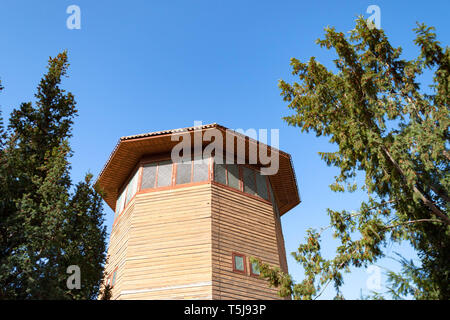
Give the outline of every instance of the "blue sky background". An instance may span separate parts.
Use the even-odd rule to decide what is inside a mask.
[[[304,61],[312,56],[331,69],[335,53],[318,47],[313,41],[323,36],[323,28],[329,24],[344,32],[352,29],[357,15],[369,16],[366,10],[369,5],[378,5],[381,10],[381,26],[387,33],[392,43],[403,48],[405,58],[415,57],[419,52],[413,45],[415,21],[424,22],[437,28],[438,39],[447,46],[450,36],[449,19],[450,4],[447,0],[437,1],[158,1],[86,1],[82,0],[34,1],[0,1],[0,78],[5,89],[0,96],[0,106],[6,121],[10,112],[22,102],[33,101],[38,83],[45,70],[48,58],[67,48],[71,66],[63,87],[75,94],[80,115],[76,119],[71,143],[74,151],[72,177],[75,182],[81,180],[88,170],[97,176],[120,136],[191,126],[195,120],[211,123],[216,122],[230,128],[280,128],[280,148],[292,155],[302,200],[301,204],[282,217],[283,228],[287,252],[295,251],[309,227],[320,228],[329,224],[326,208],[356,210],[364,197],[363,193],[348,194],[332,193],[328,187],[337,171],[321,161],[317,152],[336,150],[326,139],[302,133],[298,129],[287,126],[280,117],[290,114],[277,86],[278,79],[292,80],[289,61],[292,56]],[[345,298],[354,299],[369,292],[366,285],[369,274],[362,268],[346,276],[343,291]],[[73,3],[81,8],[81,30],[69,30],[66,26],[66,8]],[[390,257],[396,251],[413,258],[413,250],[407,245],[389,247],[386,252]],[[325,255],[331,257],[335,243],[328,232],[322,243]],[[303,278],[302,270],[289,255],[289,271],[298,281]],[[379,261],[378,265],[395,270],[396,264],[387,258]],[[113,213],[105,204],[108,232],[111,228]],[[320,298],[329,299],[335,295],[331,285]]]

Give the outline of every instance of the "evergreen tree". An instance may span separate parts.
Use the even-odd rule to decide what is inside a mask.
[[[110,275],[105,269],[103,273],[103,278],[101,282],[102,285],[100,286],[99,295],[99,300],[111,300],[112,294],[112,290],[111,286],[108,282],[107,280]],[[106,264],[108,264],[109,256],[107,256],[105,263]]]
[[[284,118],[287,124],[331,138],[330,142],[338,146],[338,151],[320,153],[327,165],[339,168],[340,173],[330,187],[335,192],[354,191],[361,187],[368,195],[368,200],[362,203],[358,212],[328,210],[331,222],[328,228],[339,241],[335,258],[325,259],[321,254],[320,236],[323,231],[308,230],[306,240],[293,255],[305,270],[305,279],[298,283],[278,269],[262,264],[261,273],[273,285],[279,287],[281,296],[292,295],[297,299],[316,299],[329,283],[334,283],[338,298],[342,298],[340,288],[343,283],[343,273],[350,272],[349,267],[365,267],[383,257],[383,249],[387,244],[407,241],[416,249],[420,262],[419,266],[401,257],[402,270],[398,273],[388,272],[389,291],[393,298],[404,298],[410,295],[417,299],[450,299],[450,225],[448,192],[450,187],[449,160],[449,130],[450,50],[440,45],[432,28],[418,23],[415,42],[420,50],[419,56],[411,60],[400,59],[402,48],[393,48],[383,30],[369,27],[364,19],[358,18],[355,29],[347,36],[333,28],[325,28],[325,38],[316,42],[322,47],[335,50],[338,57],[334,61],[337,71],[330,71],[312,57],[306,64],[292,58],[291,66],[299,81],[292,84],[280,80],[281,94],[295,114]],[[426,71],[434,74],[431,86],[427,91],[419,83],[420,77]],[[353,182],[359,171],[366,175],[363,185],[359,186]]]
[[[69,144],[73,120],[77,113],[74,95],[60,88],[61,79],[66,76],[68,65],[67,53],[63,52],[56,57],[49,59],[48,71],[41,80],[37,90],[35,107],[31,102],[22,104],[12,112],[7,130],[1,126],[0,147],[0,299],[91,299],[96,297],[102,277],[106,245],[106,229],[103,225],[103,210],[100,193],[94,190],[91,181],[93,175],[87,174],[85,180],[73,187],[70,177],[70,164],[68,160],[72,154]],[[68,290],[66,282],[69,276],[66,272],[69,265],[76,265],[80,268],[81,289]]]

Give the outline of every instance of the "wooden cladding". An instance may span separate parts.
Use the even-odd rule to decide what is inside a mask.
[[[257,257],[264,262],[287,271],[281,229],[278,219],[271,204],[221,184],[208,183],[175,189],[167,189],[136,194],[122,216],[118,220],[112,232],[108,252],[110,257],[106,269],[111,279],[115,273],[115,283],[112,292],[112,299],[279,299],[276,288],[269,288],[266,280],[260,279],[250,261],[250,257]]]
[[[251,271],[250,257],[256,257],[262,261],[271,265],[280,267],[283,271],[287,271],[285,257],[280,251],[280,245],[284,247],[279,236],[282,232],[281,227],[277,222],[278,218],[271,203],[262,200],[221,184],[212,184],[212,251],[213,299],[280,299],[275,288],[269,288],[267,281],[256,275],[257,270]],[[236,264],[236,257],[243,257],[244,273]]]
[[[113,295],[113,299],[211,299],[211,275],[211,219],[210,215],[211,192],[210,185],[202,184],[189,187],[151,192],[137,194],[131,205],[134,207],[131,217],[131,225],[126,246],[126,256],[123,269],[121,286]],[[117,233],[112,241],[123,239]],[[116,227],[120,228],[123,221],[119,221]]]

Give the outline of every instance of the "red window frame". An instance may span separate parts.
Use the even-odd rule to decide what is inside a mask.
[[[118,267],[116,267],[113,271],[111,275],[110,276],[110,288],[112,289],[114,287],[117,280],[117,273]],[[115,274],[115,278],[114,276]]]
[[[261,171],[249,165],[243,164],[238,164],[239,180],[239,189],[229,186],[228,177],[228,164],[224,163],[223,164],[225,167],[225,178],[226,184],[220,183],[214,179],[214,170],[215,164],[212,160],[212,175],[211,181],[227,188],[231,190],[240,192],[250,197],[272,204],[272,196],[270,190],[269,191],[270,186],[270,182],[268,176],[265,177],[266,182],[267,194],[268,194],[267,199],[259,196],[258,193],[256,179],[256,171]],[[243,166],[254,171],[253,177],[255,185],[255,194],[251,194],[244,191],[243,170]]]
[[[253,273],[252,264],[252,262],[249,258],[249,268],[250,274],[251,276],[259,278],[260,276],[260,274]]]
[[[185,186],[193,183],[194,162],[192,158],[190,161],[191,170],[190,168],[190,178],[189,182],[177,184],[176,177],[177,179],[178,167],[178,163],[173,163],[173,179],[171,187],[172,186],[181,186],[181,185]],[[209,173],[209,171],[207,172]],[[208,175],[209,178],[209,174]]]
[[[236,252],[232,252],[232,264],[233,272],[234,272],[246,275],[247,273],[247,269],[246,256],[243,254],[241,254]],[[243,259],[243,265],[244,269],[243,271],[236,268],[235,259],[236,256],[244,258]]]

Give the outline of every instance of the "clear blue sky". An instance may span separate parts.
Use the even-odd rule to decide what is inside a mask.
[[[381,23],[394,45],[403,47],[405,57],[414,57],[418,51],[413,45],[415,21],[420,21],[436,27],[439,39],[445,46],[450,42],[449,1],[213,1],[104,1],[66,0],[26,1],[0,1],[0,77],[5,88],[0,97],[0,104],[5,118],[22,102],[34,100],[35,89],[45,69],[48,58],[67,48],[71,65],[64,87],[75,95],[79,110],[71,143],[74,151],[72,176],[75,182],[81,180],[88,170],[97,176],[120,136],[190,126],[198,119],[206,123],[216,122],[230,128],[280,128],[280,148],[292,155],[303,203],[282,217],[287,252],[295,251],[309,227],[319,228],[328,225],[327,209],[357,209],[363,194],[342,195],[331,192],[328,187],[337,171],[326,166],[316,152],[336,149],[325,139],[301,133],[298,129],[287,126],[280,118],[290,113],[282,100],[276,83],[280,79],[290,80],[289,58],[294,57],[305,60],[312,56],[330,68],[334,53],[319,48],[314,41],[323,35],[323,28],[329,24],[344,32],[353,28],[356,15],[363,14],[368,17],[366,10],[369,5],[378,5],[381,10]],[[344,295],[348,298],[358,298],[361,291],[367,293],[366,281],[370,275],[363,270],[359,270],[345,277]],[[81,8],[81,30],[69,30],[66,26],[66,8],[73,3]],[[302,271],[292,257],[288,257],[289,268],[295,279],[303,279]],[[333,254],[334,241],[327,235],[322,244],[327,255]],[[395,250],[411,256],[412,250],[406,245],[387,249],[390,256]],[[108,231],[112,224],[113,211],[106,207]],[[384,259],[378,264],[390,268],[397,266],[388,259]],[[320,298],[333,298],[332,287]]]

